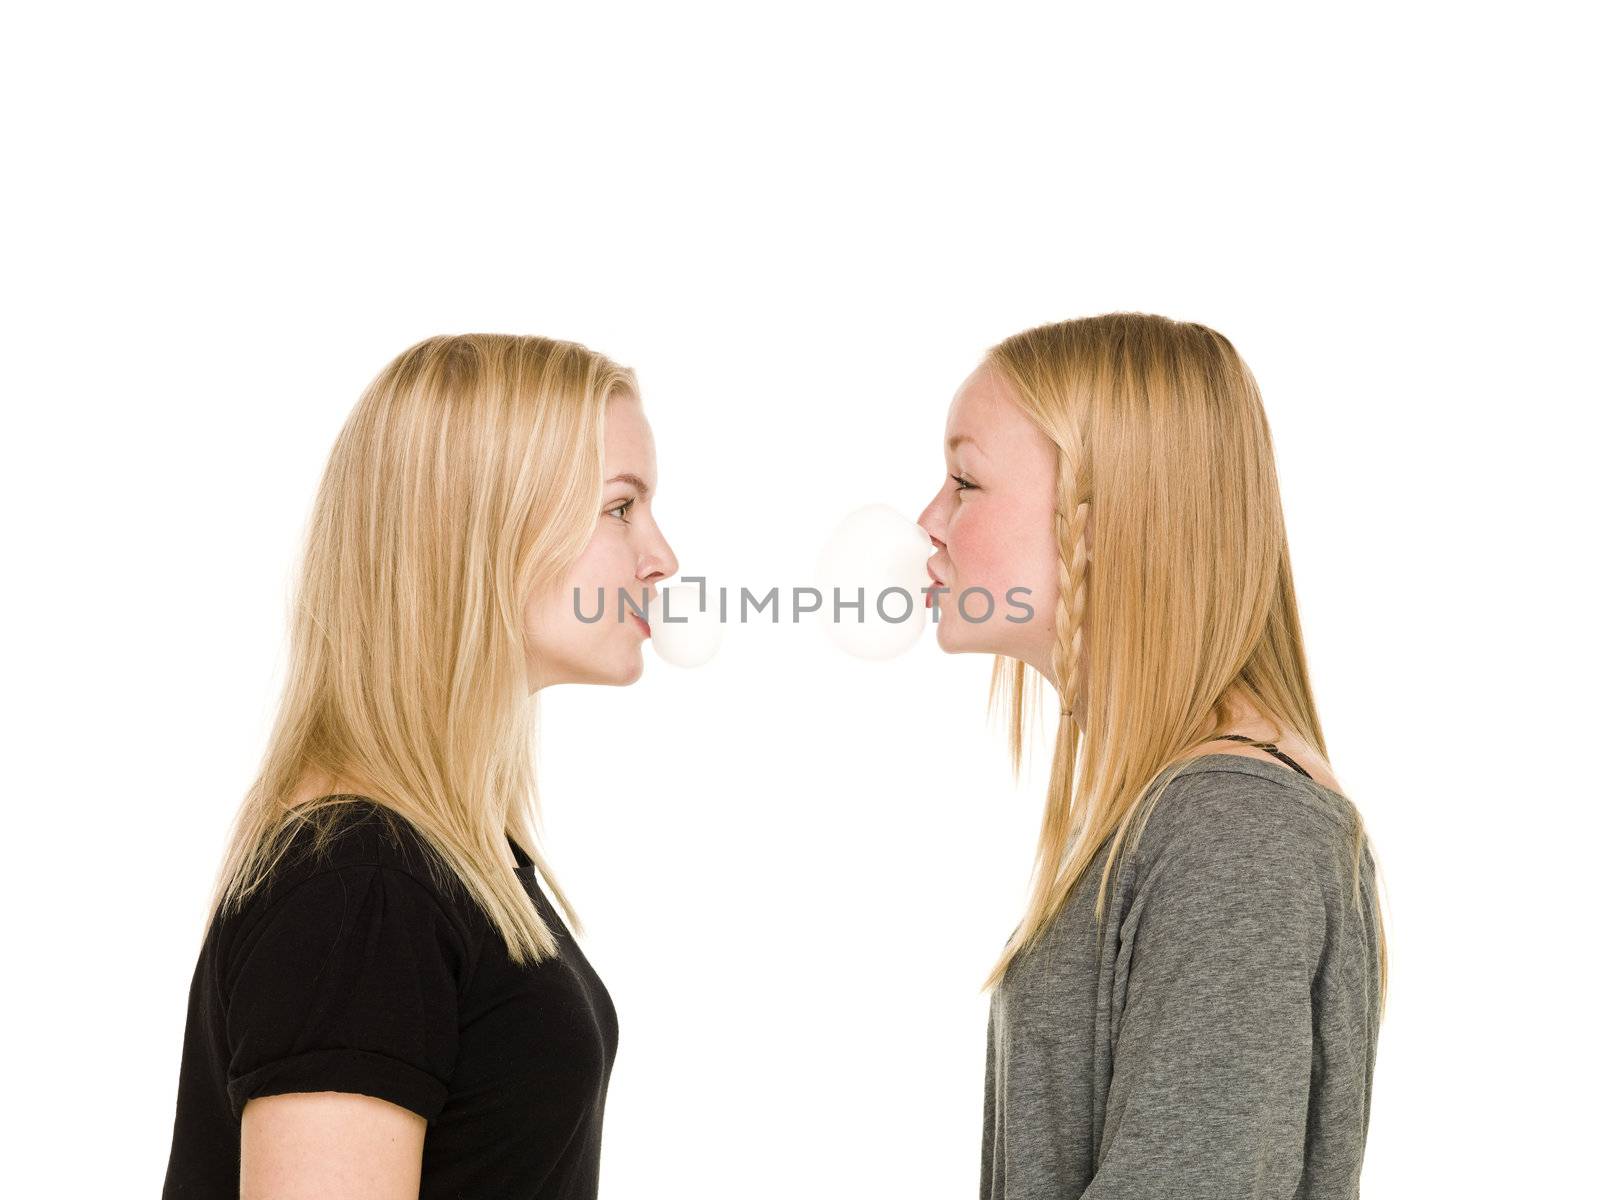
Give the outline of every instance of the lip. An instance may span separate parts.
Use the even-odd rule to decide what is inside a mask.
[[[660,601],[660,592],[651,591],[644,594],[644,607],[646,612],[653,612]],[[629,616],[632,622],[636,624],[647,639],[651,636],[650,624],[635,612],[630,611]]]
[[[927,573],[932,581],[939,586],[944,586],[944,581],[935,574],[932,569],[931,564],[926,567]]]

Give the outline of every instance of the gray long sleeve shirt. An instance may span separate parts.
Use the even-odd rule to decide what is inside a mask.
[[[1360,903],[1351,898],[1353,807],[1347,799],[1285,767],[1241,755],[1210,754],[1182,762],[1152,814],[1133,856],[1125,854],[1108,889],[1104,943],[1098,945],[1093,904],[1109,846],[1103,846],[1085,879],[1034,948],[1016,959],[992,998],[989,1021],[981,1179],[982,1200],[1341,1200],[1358,1196],[1380,1015],[1373,858],[1362,848]]]

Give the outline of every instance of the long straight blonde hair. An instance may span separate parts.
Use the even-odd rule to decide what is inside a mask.
[[[522,615],[529,595],[559,585],[587,545],[602,506],[604,421],[611,397],[639,394],[633,372],[578,344],[530,336],[472,334],[429,338],[399,354],[366,388],[331,451],[311,515],[293,608],[287,680],[262,764],[238,811],[207,919],[237,907],[267,880],[297,830],[310,826],[319,852],[330,835],[336,796],[289,803],[306,778],[358,779],[386,821],[403,816],[421,835],[437,878],[463,883],[501,934],[514,962],[538,961],[557,952],[551,931],[504,858],[508,833],[528,852],[577,932],[582,925],[541,854],[535,765],[536,699],[529,696]]]
[[[1227,728],[1230,702],[1241,699],[1327,756],[1309,680],[1269,431],[1256,380],[1228,339],[1204,326],[1147,314],[1120,312],[1041,326],[1014,335],[990,349],[985,359],[1009,382],[1022,410],[1058,449],[1056,530],[1059,541],[1059,586],[1053,666],[1062,704],[1026,914],[983,986],[998,985],[1014,957],[1037,939],[1085,876],[1100,847],[1111,842],[1093,910],[1104,934],[1106,892],[1120,854],[1135,847],[1144,823],[1179,763]],[[1007,696],[1012,769],[1021,771],[1025,719],[1038,675],[1019,659],[996,656],[989,702]],[[1356,811],[1351,851],[1353,895],[1359,903],[1365,830]],[[1376,894],[1381,993],[1386,994],[1388,952]],[[1094,515],[1091,566],[1086,535],[1091,507]]]

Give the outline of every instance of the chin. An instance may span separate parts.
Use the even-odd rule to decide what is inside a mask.
[[[607,671],[605,679],[596,681],[613,686],[627,686],[636,682],[642,677],[644,666],[644,657],[641,646],[616,663],[611,671]]]
[[[566,671],[550,682],[563,682],[571,684],[597,686],[627,686],[636,682],[642,677],[644,666],[642,647],[635,647],[631,653],[625,650],[619,652],[613,647],[613,657],[602,659],[598,654],[583,660],[569,660]]]
[[[936,629],[936,635],[939,646],[944,652],[953,654],[979,651],[981,648],[971,644],[970,630],[965,627],[959,616],[942,613]]]
[[[936,628],[939,646],[944,652],[954,654],[989,654],[1020,657],[1020,647],[1006,644],[1007,638],[994,636],[1005,631],[991,629],[988,623],[968,622],[958,615],[942,617]]]

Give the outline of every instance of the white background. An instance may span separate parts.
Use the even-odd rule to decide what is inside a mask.
[[[659,517],[685,572],[762,590],[801,584],[834,522],[870,501],[916,516],[944,476],[940,443],[948,398],[988,344],[1040,322],[1127,308],[1201,321],[1229,335],[1259,376],[1273,428],[1312,672],[1336,773],[1365,814],[1385,877],[1393,964],[1363,1181],[1365,1197],[1574,1195],[1592,1128],[1592,781],[1594,320],[1592,49],[1569,5],[961,6],[811,4],[803,6],[53,6],[6,19],[5,166],[6,872],[8,1189],[19,1195],[155,1195],[166,1163],[189,976],[224,831],[262,750],[281,674],[289,580],[311,496],[333,436],[365,383],[400,349],[435,332],[506,331],[575,338],[637,368],[659,448]],[[585,944],[620,1008],[621,1039],[604,1130],[604,1197],[968,1197],[977,1191],[985,1003],[977,986],[1021,910],[1046,762],[1014,784],[984,704],[989,658],[941,656],[931,637],[889,664],[847,659],[808,625],[732,627],[718,659],[692,672],[654,659],[631,689],[557,687],[541,698],[548,849],[590,930]]]

